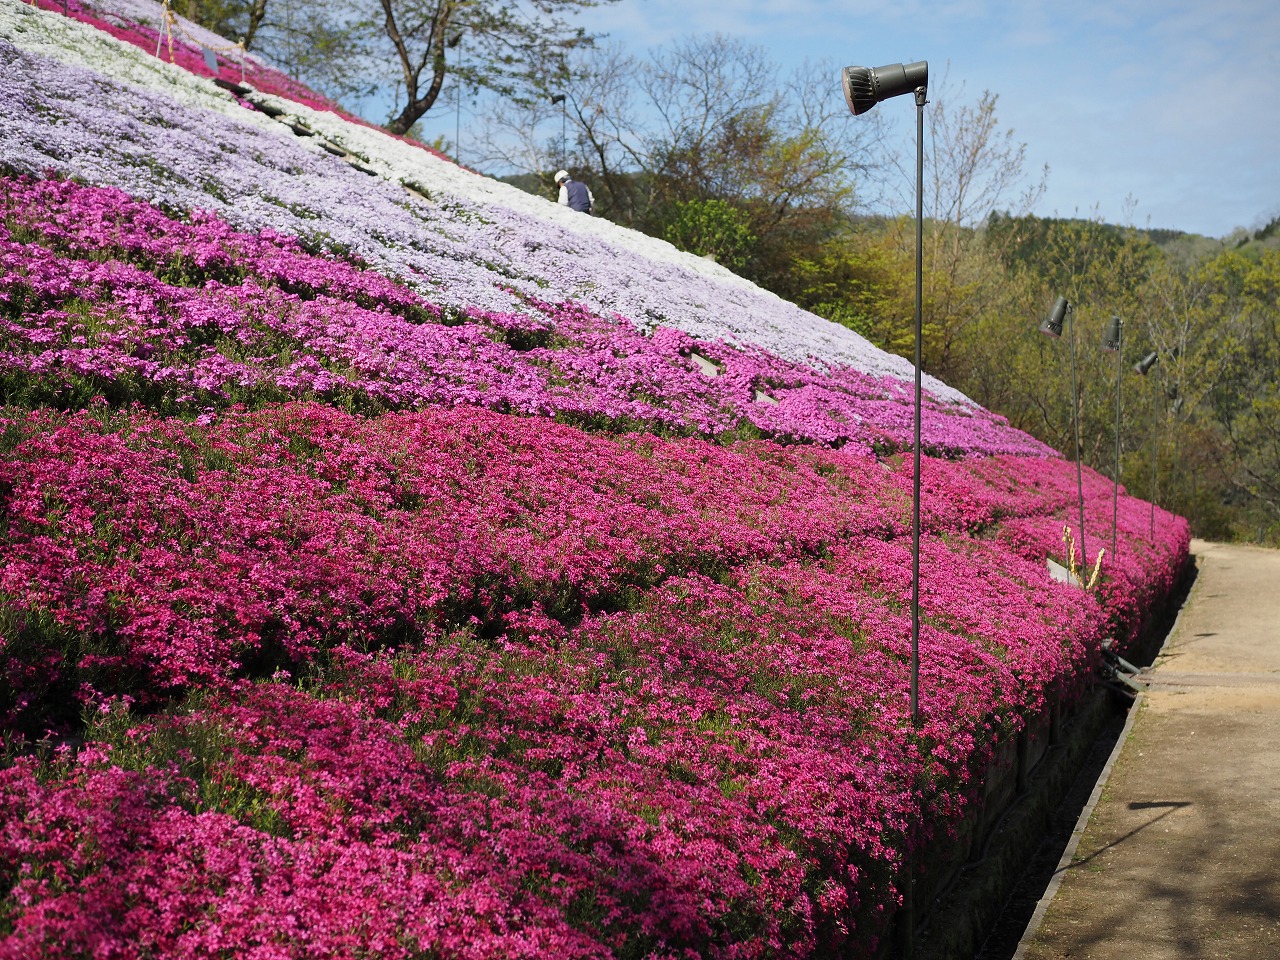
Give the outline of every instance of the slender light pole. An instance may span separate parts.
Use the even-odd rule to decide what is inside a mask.
[[[906,93],[913,93],[917,109],[915,298],[914,471],[913,498],[913,544],[910,705],[913,724],[919,722],[918,680],[919,664],[919,581],[921,417],[922,313],[923,109],[927,101],[928,61],[906,64],[899,63],[874,68],[847,66],[842,73],[842,83],[847,105],[855,116],[866,113],[881,101]]]
[[[1117,561],[1118,526],[1118,491],[1121,449],[1121,394],[1122,372],[1122,334],[1123,322],[1120,317],[1112,315],[1104,334],[1102,349],[1107,352],[1115,352],[1117,360],[1116,392],[1115,453],[1113,483],[1113,517],[1112,564]]]
[[[910,695],[910,710],[913,727],[918,727],[920,721],[919,698],[919,610],[922,374],[923,114],[927,99],[928,61],[905,64],[900,63],[874,68],[851,66],[842,70],[842,83],[847,105],[855,116],[866,113],[879,102],[908,92],[913,93],[916,106],[916,241],[915,264],[914,435]],[[902,936],[905,957],[909,960],[914,957],[914,872],[911,855],[907,852],[904,864],[907,880],[904,889]]]
[[[562,107],[562,127],[561,142],[560,167],[567,167],[566,156],[567,151],[566,144],[566,116],[567,112],[566,95],[562,93],[551,96],[550,101],[552,105],[560,104]]]
[[[461,167],[460,128],[460,116],[464,89],[462,77],[459,73],[457,92],[457,99],[455,107],[455,127],[454,160]],[[452,48],[457,48],[457,67],[454,72],[459,72],[461,67],[463,54],[462,46],[463,32],[460,31],[447,40],[447,47]]]
[[[1079,410],[1079,396],[1077,382],[1074,324],[1072,326],[1069,343],[1072,395],[1072,404],[1076,467],[1079,532],[1081,559],[1081,582],[1087,581],[1087,561],[1085,541],[1085,520],[1081,462],[1082,456]],[[1053,338],[1060,338],[1067,318],[1075,309],[1065,297],[1058,296],[1048,316],[1039,326],[1040,333]]]
[[[927,90],[923,80],[915,89],[917,147],[916,184],[915,312],[914,319],[914,432],[913,455],[913,533],[912,591],[911,608],[912,619],[910,704],[913,722],[918,725],[920,719],[918,691],[919,657],[920,532],[922,384],[922,335],[923,155],[923,114],[927,99]]]
[[[1151,495],[1149,539],[1154,541],[1154,516],[1156,507],[1157,489],[1157,464],[1159,449],[1158,437],[1159,431],[1159,401],[1156,397],[1152,402],[1151,447]],[[1151,351],[1141,360],[1135,364],[1134,369],[1137,373],[1145,377],[1149,372],[1159,361],[1159,356],[1157,352]]]

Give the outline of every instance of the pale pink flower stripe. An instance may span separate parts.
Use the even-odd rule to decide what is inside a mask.
[[[141,395],[192,408],[294,396],[395,407],[475,405],[590,423],[633,424],[712,436],[747,425],[779,440],[900,448],[912,442],[912,404],[909,389],[890,377],[877,378],[839,365],[802,364],[722,342],[705,342],[662,326],[645,336],[623,317],[605,319],[573,303],[550,304],[526,296],[524,313],[498,313],[477,308],[451,313],[358,263],[307,254],[296,241],[273,232],[242,234],[212,214],[198,212],[180,222],[113,189],[85,187],[69,181],[0,177],[0,321],[6,334],[0,372],[37,379],[46,394],[79,383],[90,392],[126,398]],[[929,401],[922,435],[928,448],[957,455],[1054,452],[981,408]],[[690,359],[695,351],[719,365],[720,375],[708,377]]]

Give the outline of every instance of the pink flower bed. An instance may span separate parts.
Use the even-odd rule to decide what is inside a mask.
[[[1140,618],[1143,602],[1169,588],[1187,546],[1185,523],[1162,515],[1158,542],[1146,543],[1146,505],[1124,498],[1120,554],[1136,557],[1099,601],[1048,578],[1042,557],[1060,549],[1061,516],[1071,514],[1074,467],[1052,459],[925,460],[921,728],[912,732],[906,703],[907,603],[910,587],[909,458],[883,463],[858,452],[628,436],[615,439],[480,410],[426,411],[365,419],[313,404],[221,416],[205,426],[138,413],[49,415],[9,420],[4,580],[8,726],[35,732],[89,710],[88,749],[51,778],[24,760],[3,775],[4,862],[29,865],[8,877],[14,944],[159,945],[175,955],[273,940],[287,916],[287,956],[309,955],[364,913],[355,942],[393,957],[433,948],[450,955],[567,950],[576,955],[752,956],[874,944],[894,903],[893,873],[903,848],[941,836],[966,810],[991,749],[1054,698],[1070,698],[1088,682],[1109,614]],[[1097,530],[1110,504],[1090,488]],[[342,877],[343,898],[322,894]]]
[[[190,409],[289,397],[317,397],[366,409],[471,405],[565,418],[577,423],[629,425],[708,435],[745,430],[784,440],[897,448],[911,443],[911,395],[905,385],[830,363],[824,370],[722,342],[706,342],[665,327],[646,336],[621,316],[607,319],[573,303],[549,304],[526,297],[526,314],[446,310],[359,262],[306,253],[295,240],[267,231],[253,235],[233,230],[215,216],[198,212],[182,222],[115,190],[9,176],[0,203],[0,319],[8,341],[0,353],[0,376],[9,375],[13,395],[28,387],[44,402],[80,404],[95,394]],[[924,437],[929,448],[957,455],[1012,452],[1051,455],[1052,451],[983,409],[929,400]],[[696,352],[718,365],[716,377],[701,373],[690,356]]]
[[[1076,514],[1075,465],[935,380],[925,402],[922,484],[920,723],[909,717],[912,396],[897,358],[741,283],[619,235],[598,243],[530,205],[508,208],[441,176],[431,204],[323,154],[222,98],[218,111],[184,106],[163,90],[181,76],[111,42],[94,49],[142,85],[128,88],[54,43],[85,29],[20,8],[4,41],[0,109],[0,419],[0,957],[536,957],[735,958],[875,955],[899,902],[904,856],[946,844],[978,800],[986,770],[1018,731],[1094,683],[1105,637],[1127,649],[1173,590],[1189,552],[1187,523],[1132,497],[1119,498],[1118,547],[1091,591],[1057,582],[1046,572]],[[71,16],[153,53],[156,39],[130,0],[110,19],[72,0]],[[1111,547],[1111,481],[1086,471],[1088,557]],[[249,83],[321,110],[332,106],[251,60]],[[204,76],[199,47],[177,40],[174,62]]]

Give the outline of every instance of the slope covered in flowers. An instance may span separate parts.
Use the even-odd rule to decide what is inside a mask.
[[[348,119],[256,63],[243,101],[203,79],[203,59],[179,31],[173,64],[155,60],[145,0],[69,4],[73,17],[0,1],[0,765],[0,956],[738,957],[860,955],[877,949],[899,900],[905,852],[948,845],[1002,743],[1092,682],[1103,638],[1129,644],[1172,588],[1189,546],[1184,521],[1124,495],[1119,502],[1118,548],[1089,592],[1048,577],[1075,507],[1075,466],[939,382],[929,380],[924,427],[920,724],[911,723],[907,693],[911,551],[910,369],[856,337],[673,248],[506,189]],[[1090,558],[1112,541],[1110,481],[1086,475]]]

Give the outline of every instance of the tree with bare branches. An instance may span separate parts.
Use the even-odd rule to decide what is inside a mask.
[[[382,30],[399,69],[399,91],[394,114],[385,126],[393,133],[404,134],[436,104],[449,74],[457,84],[480,88],[527,103],[546,87],[547,79],[567,72],[567,56],[596,39],[569,22],[569,17],[580,10],[617,0],[396,0],[380,0]]]

